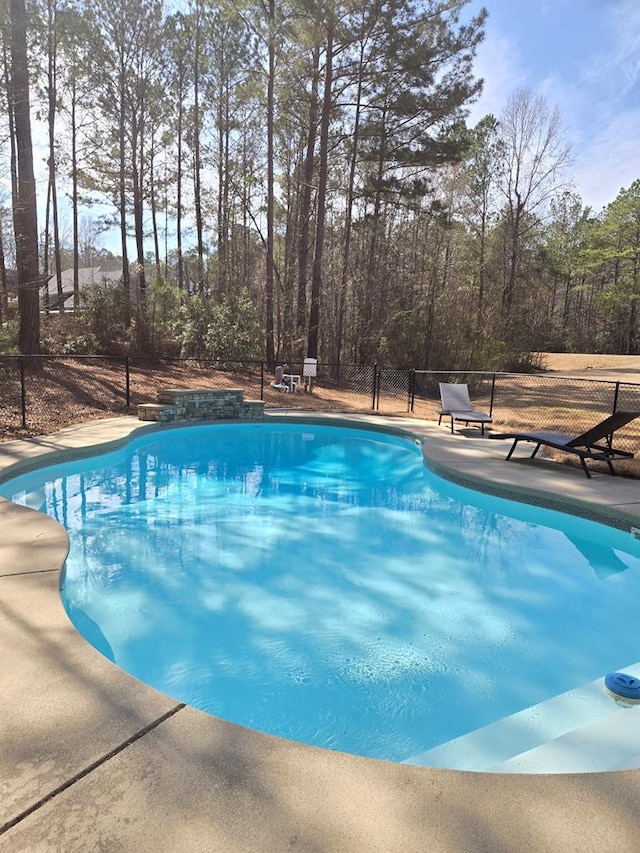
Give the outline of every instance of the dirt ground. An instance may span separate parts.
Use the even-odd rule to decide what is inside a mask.
[[[371,375],[356,368],[338,387],[319,378],[313,393],[285,394],[270,387],[271,376],[256,370],[231,371],[181,363],[165,364],[150,360],[132,360],[129,381],[129,407],[126,395],[126,377],[122,361],[93,358],[84,359],[46,359],[42,372],[25,377],[26,424],[22,425],[22,391],[16,363],[0,359],[0,441],[49,434],[70,424],[135,412],[138,403],[154,401],[158,390],[169,387],[212,388],[242,388],[246,399],[259,399],[262,391],[267,407],[304,409],[309,411],[372,412]],[[491,377],[468,377],[475,407],[488,412],[491,403],[494,431],[554,431],[574,435],[592,426],[616,408],[640,410],[640,356],[546,353],[541,355],[542,372],[534,375],[499,376],[492,387]],[[413,416],[437,421],[439,404],[438,381],[468,381],[466,376],[439,376],[424,377],[426,383],[416,394]],[[636,453],[637,459],[616,464],[620,473],[640,478],[640,418],[617,434],[618,446]],[[392,382],[382,384],[379,402],[379,414],[408,416],[408,398],[405,373],[403,386],[395,389]],[[573,465],[577,460],[563,453],[556,457]],[[614,398],[615,383],[620,383],[620,393]]]
[[[157,391],[168,388],[184,388],[201,389],[224,388],[242,389],[246,400],[264,399],[267,407],[328,411],[371,412],[371,378],[357,373],[345,377],[344,387],[333,387],[330,383],[318,384],[312,393],[285,394],[270,387],[271,375],[262,376],[259,367],[240,370],[214,368],[209,364],[163,362],[156,360],[131,360],[128,385],[129,402],[127,406],[127,379],[123,361],[94,358],[78,359],[70,358],[44,359],[40,371],[26,374],[24,378],[24,398],[25,424],[22,423],[23,397],[19,371],[15,362],[0,360],[0,441],[49,434],[71,424],[103,418],[135,413],[138,403],[156,402]],[[390,408],[385,414],[407,414],[407,392],[403,391],[396,399],[387,398]]]

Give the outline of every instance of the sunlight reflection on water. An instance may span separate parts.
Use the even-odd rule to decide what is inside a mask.
[[[424,468],[420,448],[405,438],[336,427],[253,424],[173,430],[136,439],[126,450],[25,475],[0,487],[0,494],[42,509],[65,525],[72,542],[64,576],[63,599],[71,619],[93,645],[133,675],[181,701],[260,730],[358,754],[401,760],[640,658],[637,641],[618,615],[639,592],[640,544],[625,533],[578,518],[477,493],[442,480]]]

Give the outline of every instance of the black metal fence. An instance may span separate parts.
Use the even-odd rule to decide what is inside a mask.
[[[486,411],[493,416],[493,429],[558,432],[577,435],[616,410],[640,411],[640,383],[581,378],[559,375],[476,372],[413,371],[410,409],[415,417],[437,420],[440,403],[439,382],[462,382],[467,384],[475,408]],[[640,449],[640,419],[631,423],[616,435],[616,445],[635,452]]]
[[[248,360],[231,364],[222,364],[216,361],[173,358],[80,356],[61,356],[45,355],[36,357],[0,356],[0,440],[20,436],[44,434],[73,423],[135,412],[138,403],[155,401],[158,390],[169,388],[237,388],[244,391],[245,399],[263,399],[268,407],[352,412],[381,411],[392,414],[408,414],[410,406],[408,371],[379,370],[376,366],[318,364],[318,374],[307,394],[300,386],[297,394],[286,394],[272,387],[273,375],[264,361]],[[303,374],[303,363],[284,364],[286,372]]]
[[[159,390],[166,388],[240,388],[248,399],[262,399],[268,407],[316,411],[373,412],[437,420],[440,405],[439,382],[463,382],[468,384],[474,407],[492,413],[494,428],[555,431],[576,434],[617,409],[640,410],[640,383],[577,378],[554,375],[486,372],[456,372],[409,370],[354,365],[318,364],[318,374],[308,392],[301,387],[296,394],[287,394],[272,387],[273,374],[264,361],[247,360],[230,365],[214,361],[144,357],[50,356],[0,356],[0,440],[21,436],[44,434],[70,424],[98,418],[133,413],[139,403],[154,401]],[[619,437],[622,448],[640,450],[640,419],[623,430]],[[284,364],[285,372],[303,374],[303,363]]]

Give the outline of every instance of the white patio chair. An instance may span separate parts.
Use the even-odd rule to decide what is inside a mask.
[[[284,370],[282,366],[278,366],[275,368],[275,372],[274,381],[270,382],[270,386],[277,390],[288,392],[290,391],[289,385],[284,382],[283,378]]]
[[[451,420],[451,433],[454,428],[454,421],[462,422],[466,425],[473,424],[480,424],[483,436],[485,423],[491,423],[492,419],[490,415],[484,412],[474,409],[470,399],[469,392],[467,384],[459,383],[439,383],[442,408],[438,411],[440,424],[443,417],[448,416]]]

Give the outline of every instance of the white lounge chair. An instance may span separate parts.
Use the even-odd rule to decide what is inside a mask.
[[[454,421],[464,422],[467,426],[471,423],[480,425],[483,436],[485,424],[493,422],[491,416],[484,412],[474,409],[471,403],[467,384],[459,383],[439,383],[442,408],[438,411],[440,424],[444,415],[451,418],[451,433],[454,428]]]
[[[290,391],[289,385],[283,381],[284,368],[281,366],[277,366],[275,369],[274,381],[270,383],[270,386],[277,390],[288,392]]]

